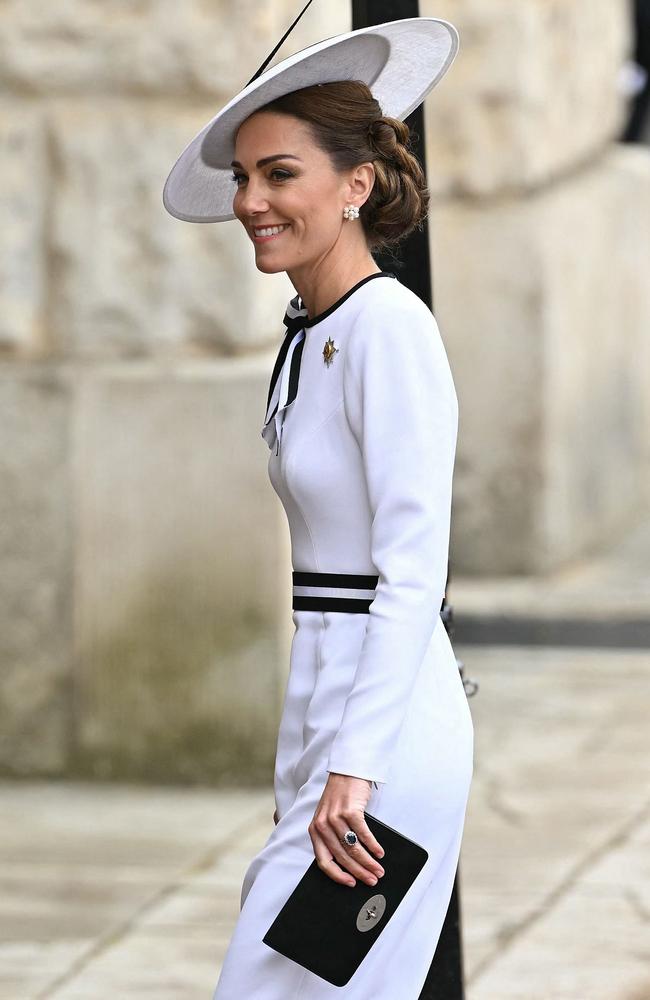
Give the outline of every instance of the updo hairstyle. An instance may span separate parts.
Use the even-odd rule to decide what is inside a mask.
[[[430,196],[421,164],[411,149],[409,127],[398,119],[383,115],[379,104],[363,81],[338,81],[305,87],[275,99],[258,110],[291,114],[309,125],[316,145],[330,156],[334,169],[341,172],[370,161],[374,164],[375,180],[371,193],[360,209],[359,215],[370,250],[383,251],[398,244],[416,228],[421,228],[427,215]]]

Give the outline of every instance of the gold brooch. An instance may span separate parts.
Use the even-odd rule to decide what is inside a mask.
[[[323,357],[326,364],[329,367],[332,362],[334,355],[339,351],[335,346],[330,336],[325,344],[323,350]]]

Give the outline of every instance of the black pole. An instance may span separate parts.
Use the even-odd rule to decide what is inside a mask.
[[[643,137],[650,108],[650,0],[633,0],[633,28],[634,44],[633,59],[648,75],[642,88],[632,99],[628,112],[628,119],[623,131],[621,141],[628,143],[636,143],[643,142]]]
[[[382,269],[391,271],[399,277],[400,281],[412,290],[432,309],[431,267],[427,224],[412,233],[397,250],[395,258],[389,254],[373,253],[374,258]],[[417,0],[352,0],[352,29],[356,29],[395,20],[419,16]],[[412,148],[426,171],[424,140],[424,127],[423,108],[421,104],[405,120],[412,134]]]
[[[443,926],[419,1000],[464,1000],[461,921],[460,910],[459,873],[457,869],[450,901]],[[432,282],[432,270],[429,249],[428,223],[426,220],[423,227],[411,233],[398,248],[395,256],[377,252],[372,255],[380,268],[391,271],[432,309],[433,305]],[[419,16],[419,0],[352,0],[352,30],[395,20]],[[419,105],[405,120],[411,131],[413,150],[426,172],[423,105]],[[446,628],[448,619],[443,615]]]

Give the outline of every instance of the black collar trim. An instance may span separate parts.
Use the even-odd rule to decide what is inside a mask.
[[[290,301],[293,308],[300,312],[304,311],[304,315],[300,317],[302,325],[309,328],[320,322],[331,314],[359,288],[372,279],[382,277],[389,277],[397,279],[393,273],[386,271],[375,272],[361,279],[329,307],[321,313],[310,319],[308,317],[306,313],[305,307],[299,295],[297,295]]]

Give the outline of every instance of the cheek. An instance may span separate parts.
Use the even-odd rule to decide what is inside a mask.
[[[329,199],[329,194],[315,199],[305,211],[302,216],[302,223],[309,234],[320,239],[337,236],[339,227],[338,214],[333,206],[334,202]]]

